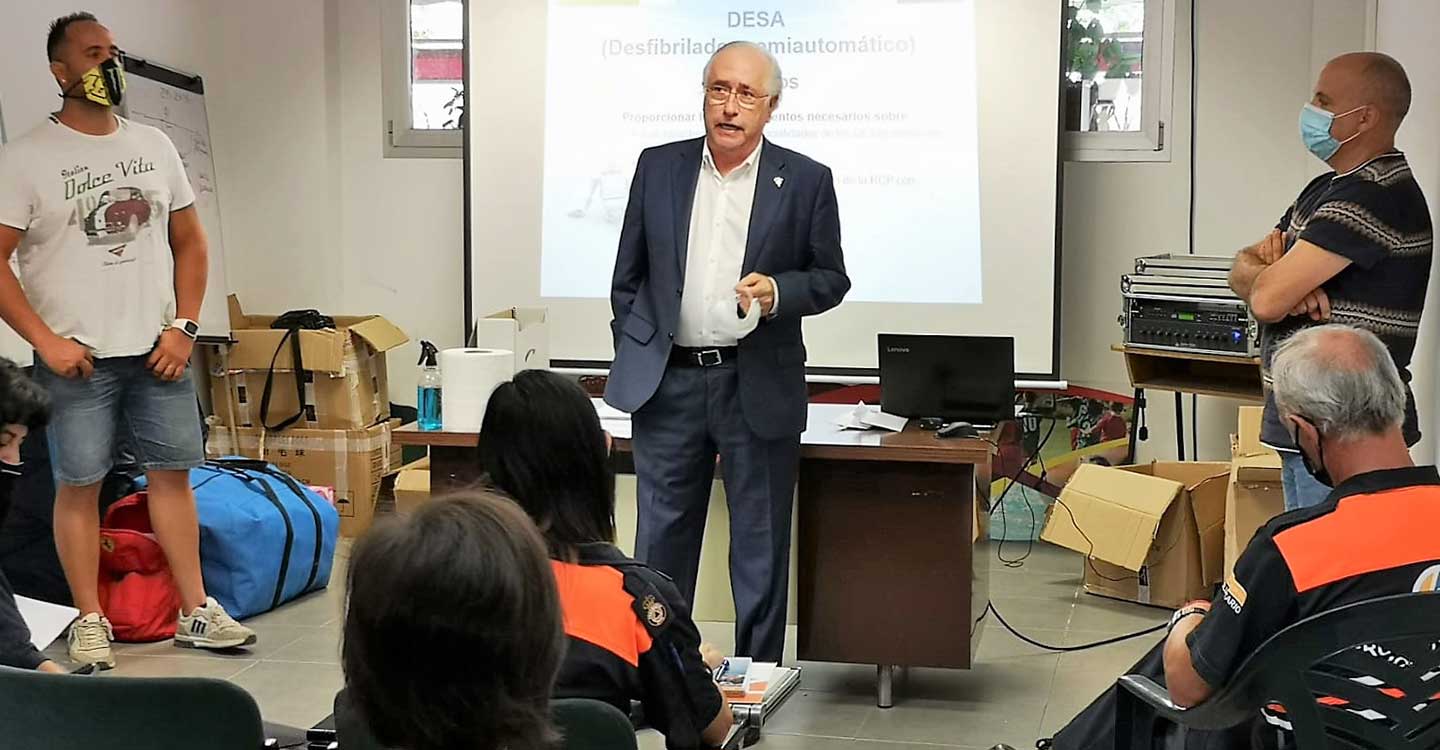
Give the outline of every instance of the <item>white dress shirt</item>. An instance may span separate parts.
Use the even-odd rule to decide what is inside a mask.
[[[739,343],[735,334],[736,303],[735,288],[739,281],[745,253],[763,142],[737,167],[726,175],[720,175],[706,140],[703,148],[702,161],[690,219],[686,266],[676,343],[688,347],[731,347]],[[778,288],[775,303],[778,310]]]

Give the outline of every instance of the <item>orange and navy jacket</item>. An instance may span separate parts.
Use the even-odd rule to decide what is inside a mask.
[[[1378,471],[1353,477],[1334,489],[1324,504],[1279,515],[1256,533],[1212,604],[1212,610],[1188,638],[1193,664],[1198,674],[1212,687],[1224,686],[1246,658],[1280,630],[1305,618],[1344,605],[1389,595],[1437,590],[1440,577],[1440,475],[1432,466]],[[1377,645],[1345,654],[1346,665],[1361,677],[1384,673],[1376,659],[1390,666],[1433,664],[1433,656],[1408,655]],[[1438,644],[1416,644],[1416,648],[1429,651]],[[1266,718],[1283,726],[1275,717],[1274,706]],[[1422,702],[1440,697],[1414,696]]]
[[[665,735],[668,749],[701,748],[700,732],[719,714],[723,703],[710,671],[699,654],[700,636],[687,604],[668,577],[628,557],[611,544],[581,545],[577,563],[551,560],[558,588],[569,647],[554,688],[556,697],[597,699],[611,704],[628,714],[633,700],[641,703],[647,723]]]

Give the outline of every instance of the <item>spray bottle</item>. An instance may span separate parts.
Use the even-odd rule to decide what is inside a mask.
[[[431,342],[421,340],[420,372],[417,389],[417,404],[419,428],[423,431],[433,431],[442,429],[441,382],[440,369],[437,362],[438,350]]]

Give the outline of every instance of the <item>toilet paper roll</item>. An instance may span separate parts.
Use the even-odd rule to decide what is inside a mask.
[[[442,419],[444,431],[478,432],[483,421],[486,406],[491,395],[498,386],[512,378],[514,355],[510,350],[470,348],[455,348],[442,351],[439,360],[441,371]]]

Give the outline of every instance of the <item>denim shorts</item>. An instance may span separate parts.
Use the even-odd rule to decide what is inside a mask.
[[[112,467],[119,452],[124,447],[144,471],[189,470],[204,462],[199,406],[189,367],[178,382],[161,381],[146,366],[148,355],[95,359],[93,375],[87,379],[69,379],[58,376],[36,357],[34,380],[52,396],[52,414],[47,433],[55,481],[72,486],[87,486],[101,481]]]

